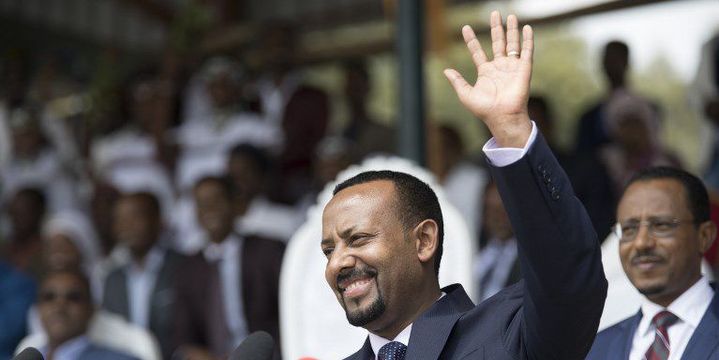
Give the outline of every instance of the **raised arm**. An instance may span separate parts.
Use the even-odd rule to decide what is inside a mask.
[[[602,311],[607,287],[601,264],[601,254],[595,231],[583,206],[574,195],[569,180],[539,133],[531,140],[533,126],[528,117],[526,107],[531,76],[533,43],[531,27],[524,26],[521,51],[517,18],[511,14],[507,19],[507,32],[505,36],[498,11],[491,14],[493,60],[489,61],[471,28],[465,26],[462,31],[478,73],[477,81],[472,87],[454,70],[444,71],[464,106],[487,125],[498,147],[526,149],[512,161],[500,164],[489,154],[492,175],[495,179],[518,241],[518,255],[524,280],[523,306],[505,330],[503,345],[508,351],[529,359],[582,359],[591,347]]]

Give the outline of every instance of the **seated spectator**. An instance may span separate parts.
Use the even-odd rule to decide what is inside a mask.
[[[9,115],[9,126],[11,131],[12,151],[11,160],[0,171],[0,180],[3,184],[2,197],[7,198],[16,191],[25,187],[33,187],[41,189],[46,195],[49,209],[54,210],[78,208],[79,204],[79,196],[72,174],[65,165],[56,148],[48,143],[46,136],[41,126],[39,110],[31,107],[15,108]]]
[[[88,279],[78,270],[63,270],[49,273],[42,282],[38,294],[37,304],[42,325],[47,337],[45,344],[39,349],[46,359],[63,359],[92,360],[96,359],[113,360],[128,360],[137,358],[122,353],[93,343],[86,334],[94,310],[90,294],[90,287]]]
[[[478,285],[479,293],[478,300],[482,301],[492,296],[504,288],[515,283],[521,279],[516,239],[503,203],[495,183],[491,181],[486,188],[484,196],[484,209],[483,232],[487,239],[487,243],[480,249],[479,255],[475,256],[474,269],[474,276]]]
[[[0,261],[0,324],[2,324],[2,331],[0,331],[0,358],[5,359],[9,359],[12,355],[15,348],[28,331],[27,320],[26,315],[30,307],[35,300],[36,285],[32,279],[26,275],[14,269],[7,262]]]
[[[176,353],[180,356],[191,358],[209,358],[226,356],[251,332],[262,330],[269,332],[279,342],[278,285],[284,245],[279,242],[248,236],[238,235],[234,230],[234,214],[232,200],[235,196],[231,181],[227,178],[207,177],[200,180],[195,186],[194,191],[198,220],[204,231],[207,245],[204,249],[186,261],[178,270],[177,301],[174,313],[175,321],[175,340],[179,348]]]
[[[36,188],[27,187],[18,190],[4,203],[10,231],[2,236],[7,240],[0,248],[0,258],[11,264],[14,268],[38,278],[42,270],[42,236],[41,232],[42,224],[46,211],[46,198],[43,192]]]
[[[158,340],[162,349],[163,357],[168,360],[173,352],[171,338],[173,325],[175,298],[175,286],[177,269],[185,258],[169,248],[166,240],[163,242],[163,230],[160,203],[153,194],[141,192],[121,195],[115,205],[113,233],[119,244],[128,248],[130,255],[130,261],[111,270],[104,283],[102,307],[109,311],[120,315],[134,324],[150,330]]]
[[[50,215],[43,226],[44,245],[43,254],[45,266],[49,271],[74,269],[90,275],[91,293],[94,299],[99,299],[103,277],[105,272],[100,266],[100,249],[96,233],[89,220],[84,214],[73,211],[64,211]]]
[[[225,167],[227,151],[237,143],[247,143],[270,150],[280,150],[282,143],[282,132],[279,125],[268,121],[257,114],[244,111],[239,106],[241,100],[238,96],[241,86],[240,68],[234,61],[224,58],[213,58],[208,61],[203,68],[208,94],[210,95],[212,116],[185,122],[178,129],[177,140],[180,150],[177,166],[176,183],[181,192],[190,189],[196,180],[203,175]]]
[[[271,168],[269,156],[261,149],[248,144],[241,144],[234,147],[230,152],[228,164],[228,174],[233,183],[235,195],[233,201],[236,219],[235,224],[235,230],[239,233],[245,235],[255,235],[287,242],[301,223],[299,216],[293,208],[270,201],[265,194],[265,188],[269,178],[269,173]]]

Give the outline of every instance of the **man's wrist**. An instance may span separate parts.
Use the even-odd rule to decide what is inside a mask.
[[[530,136],[532,129],[531,121],[527,115],[523,115],[523,116],[506,119],[502,119],[494,122],[499,125],[489,129],[496,142],[499,147],[508,148],[523,148]]]

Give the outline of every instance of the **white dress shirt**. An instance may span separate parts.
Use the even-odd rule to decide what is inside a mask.
[[[128,294],[128,300],[129,320],[135,324],[147,328],[149,327],[150,309],[151,296],[159,273],[162,267],[165,255],[163,250],[156,246],[148,252],[144,259],[144,264],[140,265],[136,261],[131,260],[126,268],[126,278]]]
[[[231,351],[242,342],[247,335],[247,326],[244,314],[241,292],[241,261],[240,250],[242,246],[243,239],[235,234],[230,234],[221,244],[209,243],[204,251],[205,258],[210,262],[214,262],[219,261],[219,267],[223,305],[229,331],[232,337],[232,343],[229,351]]]
[[[53,353],[52,360],[77,360],[90,344],[89,339],[84,335],[83,335],[67,341],[60,345]],[[44,346],[41,350],[44,359],[49,359],[50,351],[49,346]]]
[[[645,297],[641,306],[642,318],[633,337],[629,360],[642,360],[646,352],[654,341],[655,337],[655,329],[651,322],[652,318],[661,311],[668,310],[680,319],[667,329],[669,338],[670,350],[668,360],[679,360],[682,356],[690,339],[708,308],[714,295],[713,291],[706,278],[704,276],[675,300],[666,308],[651,302]]]

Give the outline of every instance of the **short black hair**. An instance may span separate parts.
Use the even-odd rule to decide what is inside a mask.
[[[236,188],[230,177],[226,175],[219,175],[217,176],[213,175],[209,175],[203,177],[196,181],[193,187],[195,191],[202,185],[206,183],[215,183],[221,186],[221,187],[227,196],[228,199],[233,199],[236,194]]]
[[[270,171],[272,164],[269,156],[265,150],[253,145],[245,143],[240,143],[231,148],[230,153],[230,158],[239,156],[247,159],[251,161],[257,171],[264,176]]]
[[[635,174],[628,182],[624,189],[624,192],[631,185],[637,182],[667,179],[674,180],[680,183],[685,189],[685,197],[687,204],[696,224],[700,224],[710,220],[710,207],[708,193],[706,188],[701,180],[694,175],[684,170],[678,168],[662,166],[650,167],[642,170]]]
[[[395,188],[397,192],[397,212],[403,223],[405,230],[412,228],[422,221],[428,219],[435,221],[438,226],[438,247],[435,256],[435,261],[434,266],[436,275],[438,275],[440,263],[443,251],[443,242],[444,228],[441,208],[437,197],[435,193],[428,184],[409,174],[387,170],[380,171],[369,171],[363,172],[339,184],[334,188],[333,195],[335,195],[341,191],[352,186],[375,181],[387,180],[393,182]]]
[[[146,191],[140,191],[136,192],[126,193],[121,194],[116,204],[123,200],[128,199],[135,199],[141,201],[148,209],[153,216],[161,217],[162,212],[161,205],[156,195],[150,192]]]

